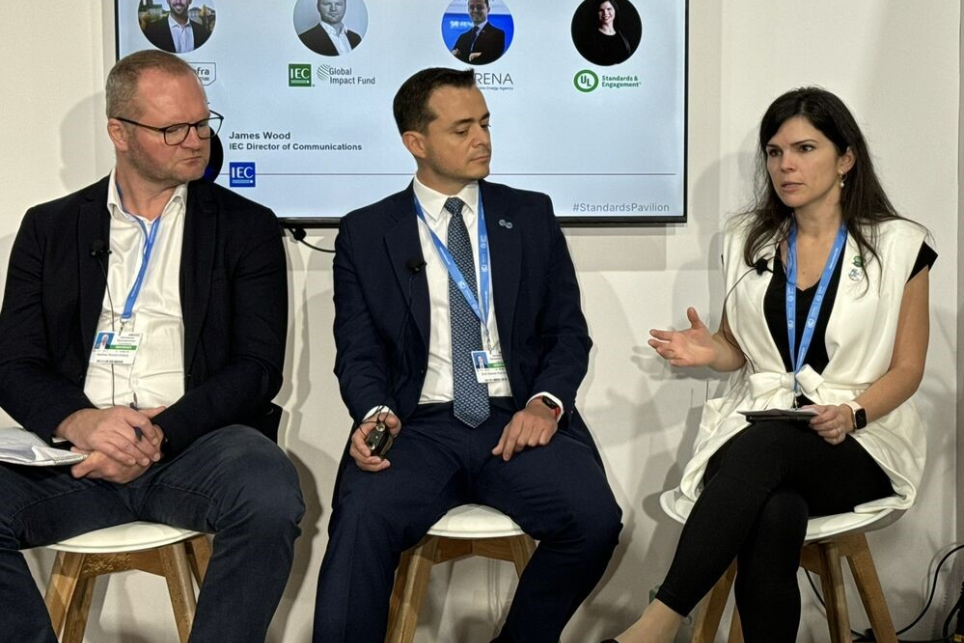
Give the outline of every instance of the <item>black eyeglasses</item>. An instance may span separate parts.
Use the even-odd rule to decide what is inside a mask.
[[[195,129],[199,138],[203,140],[211,138],[217,134],[223,121],[223,116],[211,110],[211,116],[194,123],[179,123],[164,127],[157,127],[120,117],[112,117],[117,120],[154,131],[162,133],[165,143],[170,146],[176,146],[182,144],[188,136],[191,128]]]

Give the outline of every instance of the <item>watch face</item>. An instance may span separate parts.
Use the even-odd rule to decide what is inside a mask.
[[[855,411],[855,424],[857,429],[861,429],[866,427],[867,423],[866,410],[861,408],[861,409]]]
[[[558,408],[558,404],[555,403],[552,399],[547,396],[543,396],[539,399],[549,408],[554,410]]]

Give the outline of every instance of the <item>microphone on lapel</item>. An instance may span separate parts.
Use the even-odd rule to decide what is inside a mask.
[[[406,262],[406,266],[410,272],[414,275],[419,273],[427,264],[421,257],[411,257]]]
[[[102,256],[110,255],[112,252],[104,241],[100,239],[95,239],[91,244],[89,248],[89,255],[93,258],[98,258]]]

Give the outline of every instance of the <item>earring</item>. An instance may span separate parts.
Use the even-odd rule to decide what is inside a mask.
[[[841,173],[839,175],[839,186],[842,190],[845,186],[845,174]]]

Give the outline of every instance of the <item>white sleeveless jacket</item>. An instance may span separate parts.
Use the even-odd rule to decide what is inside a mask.
[[[854,399],[889,370],[902,296],[925,237],[925,230],[907,221],[895,220],[879,224],[876,245],[879,261],[867,259],[865,268],[853,260],[860,255],[854,239],[848,236],[838,290],[833,306],[825,334],[829,363],[821,375],[805,365],[798,376],[803,393],[816,404],[838,404]],[[699,492],[708,458],[748,424],[737,411],[791,407],[793,399],[793,376],[787,371],[764,318],[764,296],[773,274],[759,275],[742,260],[748,222],[740,217],[730,222],[724,233],[724,268],[727,293],[733,289],[726,301],[726,315],[730,329],[747,357],[746,364],[732,375],[728,395],[706,402],[692,460],[685,466],[676,507],[680,515],[687,516]],[[914,404],[910,400],[852,435],[889,475],[895,495],[859,506],[856,511],[876,511],[884,507],[907,508],[913,504],[922,475],[926,451],[924,429]],[[772,269],[776,247],[771,242],[761,254]]]

